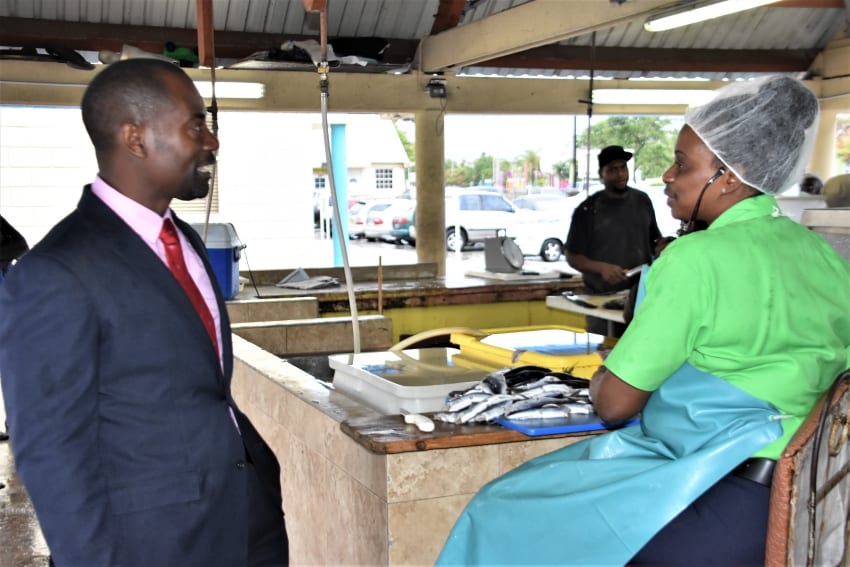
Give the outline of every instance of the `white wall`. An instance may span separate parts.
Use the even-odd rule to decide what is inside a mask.
[[[210,222],[228,222],[233,224],[241,241],[247,245],[240,262],[240,270],[255,270],[329,266],[334,264],[333,249],[329,241],[315,239],[313,225],[313,169],[325,161],[318,114],[242,112],[219,113],[219,212],[211,216]],[[33,245],[76,206],[84,184],[91,182],[98,171],[95,156],[82,122],[79,108],[31,107],[0,106],[0,213]],[[349,161],[353,158],[360,162],[379,150],[388,162],[386,153],[403,154],[403,148],[389,121],[370,115],[354,118],[347,134]],[[360,169],[361,185],[374,186],[374,167]],[[403,169],[399,167],[393,178],[400,190],[404,188]],[[203,214],[184,214],[180,217],[190,222],[204,222]]]
[[[42,108],[1,106],[0,111],[0,212],[27,240],[31,246],[45,235],[51,227],[74,209],[79,199],[83,185],[92,181],[97,171],[95,155],[83,126],[78,108]]]
[[[324,246],[313,252],[312,193],[313,182],[306,140],[314,117],[301,114],[242,113],[221,113],[219,117],[219,213],[211,218],[211,222],[232,222],[246,247],[239,268],[265,269],[305,265],[330,265],[334,259]],[[83,185],[92,181],[97,171],[95,156],[77,108],[43,108],[2,106],[0,110],[0,212],[33,246],[55,224],[75,208]],[[203,222],[203,215],[181,215],[190,222]]]
[[[308,148],[303,142],[310,130],[313,119],[310,115],[296,114],[230,112],[219,114],[219,213],[211,218],[211,222],[232,222],[240,238],[247,246],[240,263],[240,270],[249,267],[254,270],[300,266],[300,254],[313,238],[313,177]],[[194,221],[202,222],[203,218],[199,215]]]

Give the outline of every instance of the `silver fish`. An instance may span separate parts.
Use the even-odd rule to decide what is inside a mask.
[[[516,385],[513,389],[514,392],[520,392],[532,389],[541,386],[545,384],[550,384],[554,383],[563,384],[562,380],[555,376],[547,375],[535,381]]]
[[[466,423],[472,420],[474,417],[483,412],[492,406],[513,400],[513,397],[508,395],[492,395],[462,412],[460,416],[460,423]]]
[[[544,406],[510,414],[505,417],[513,421],[539,420],[548,419],[556,419],[569,417],[570,413],[568,409],[561,406]]]
[[[506,409],[510,406],[511,402],[510,400],[506,400],[489,408],[475,416],[472,420],[477,423],[482,422],[490,422],[505,415]]]
[[[447,401],[444,406],[445,411],[456,412],[462,410],[491,396],[491,394],[478,391],[471,391],[463,395]]]
[[[573,394],[575,390],[571,387],[565,384],[557,384],[554,383],[550,384],[544,384],[535,388],[521,392],[522,396],[528,398],[559,395],[564,396],[569,396]]]
[[[505,369],[489,373],[479,384],[483,390],[495,394],[505,394],[508,389],[507,383],[505,377]]]
[[[455,424],[460,423],[460,412],[442,412],[434,415],[432,419],[443,422]]]
[[[509,415],[513,413],[541,407],[547,405],[559,405],[565,401],[562,399],[551,397],[534,397],[536,398],[521,399],[513,402],[505,413]]]
[[[592,405],[579,402],[570,402],[561,405],[562,408],[566,408],[570,414],[578,414],[587,415],[595,413]]]

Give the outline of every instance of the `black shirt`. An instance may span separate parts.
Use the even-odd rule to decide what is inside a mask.
[[[5,272],[9,264],[14,260],[20,257],[29,250],[27,243],[23,236],[10,224],[0,215],[0,270]]]
[[[623,198],[613,198],[600,191],[587,198],[574,210],[566,246],[569,252],[581,254],[595,261],[604,261],[627,269],[651,262],[655,244],[661,235],[658,228],[652,203],[644,192],[628,187]],[[598,273],[584,273],[583,277],[586,289],[593,294],[627,289],[636,282],[636,276],[616,286],[609,285]]]

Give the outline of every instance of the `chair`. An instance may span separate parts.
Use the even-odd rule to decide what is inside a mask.
[[[838,376],[832,386],[814,407],[778,460],[772,483],[765,563],[766,567],[777,567],[789,565],[850,565],[850,463],[850,369]]]

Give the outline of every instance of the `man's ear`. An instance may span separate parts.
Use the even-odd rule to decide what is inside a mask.
[[[145,130],[144,126],[132,123],[125,123],[120,127],[119,134],[121,144],[133,155],[139,158],[145,158],[147,154],[144,138],[144,134]]]

